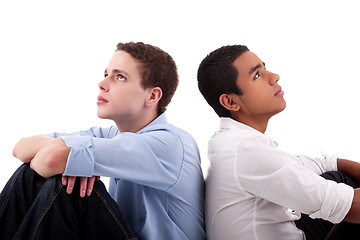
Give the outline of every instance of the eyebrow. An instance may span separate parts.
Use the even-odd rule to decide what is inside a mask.
[[[256,70],[262,67],[265,67],[265,63],[263,62],[262,64],[258,64],[254,67],[250,69],[249,74],[249,75],[253,74]]]
[[[119,73],[123,74],[127,76],[128,76],[130,75],[126,72],[118,69],[114,69],[113,68],[112,73]],[[105,69],[104,73],[106,73],[104,74],[108,73],[107,69]]]

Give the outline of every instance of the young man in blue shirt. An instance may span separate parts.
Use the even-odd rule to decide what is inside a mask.
[[[338,158],[325,153],[323,158],[312,158],[305,156],[296,156],[279,150],[275,141],[265,134],[270,118],[285,109],[284,92],[279,84],[280,77],[266,68],[265,63],[244,45],[231,45],[218,48],[203,59],[198,70],[198,85],[201,93],[220,118],[220,128],[209,141],[208,157],[211,163],[206,181],[206,204],[205,209],[207,236],[209,240],[226,239],[273,239],[280,240],[360,239],[360,225],[355,223],[360,223],[360,163]]]
[[[203,179],[198,148],[192,137],[184,131],[168,123],[164,113],[178,85],[178,78],[176,66],[170,55],[158,48],[147,44],[130,42],[119,44],[104,73],[104,78],[99,84],[100,93],[97,100],[97,113],[100,118],[113,120],[116,125],[108,128],[94,127],[88,130],[70,134],[55,133],[47,135],[40,135],[21,139],[14,148],[13,155],[26,163],[20,167],[3,190],[0,200],[0,225],[3,240],[13,237],[43,239],[73,239],[78,238],[103,239],[131,239],[136,237],[140,239],[205,239],[203,209]],[[100,181],[95,181],[95,176],[110,176],[109,195]],[[27,203],[9,224],[8,219],[19,206],[23,200]],[[82,179],[74,185],[76,175]],[[70,193],[76,190],[76,194],[67,195],[66,191]],[[67,190],[62,184],[67,184]],[[63,175],[62,182],[59,174]]]

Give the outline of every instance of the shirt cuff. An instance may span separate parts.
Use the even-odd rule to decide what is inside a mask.
[[[60,137],[65,143],[70,150],[70,152],[67,161],[66,168],[63,175],[68,176],[75,176],[92,177],[94,172],[94,159],[92,149],[92,144],[91,137],[89,136],[67,135],[69,136],[64,136]]]
[[[321,218],[329,221],[335,224],[341,222],[345,217],[349,211],[353,200],[354,193],[354,189],[346,184],[340,183],[336,183],[335,181],[327,180],[327,186],[323,203],[319,211],[310,214],[310,218]]]
[[[324,158],[325,164],[325,168],[326,168],[325,172],[330,171],[338,171],[337,165],[337,161],[338,157],[332,154],[327,153],[323,151],[321,153]]]

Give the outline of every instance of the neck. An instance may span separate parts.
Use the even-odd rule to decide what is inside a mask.
[[[258,131],[264,134],[267,128],[268,123],[270,119],[270,117],[256,118],[249,118],[242,116],[243,117],[237,116],[232,116],[231,118],[248,126],[253,128]]]
[[[147,114],[140,116],[135,117],[137,118],[128,117],[130,118],[124,118],[118,121],[115,121],[116,125],[118,128],[120,132],[130,132],[135,133],[139,131],[145,127],[153,121],[158,117],[156,113],[152,114]]]
[[[251,127],[264,134],[267,128],[267,126],[268,122],[261,122],[263,123],[257,122],[250,122],[252,123],[246,122],[242,122],[242,123],[247,125]]]

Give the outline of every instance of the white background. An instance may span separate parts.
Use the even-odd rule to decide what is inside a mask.
[[[11,174],[21,163],[10,155],[14,145],[20,137],[55,131],[68,132],[89,128],[96,125],[109,126],[112,122],[98,119],[96,115],[97,83],[102,80],[104,70],[118,42],[141,41],[158,46],[172,55],[178,66],[180,84],[167,113],[168,120],[191,133],[199,144],[205,176],[208,164],[206,154],[207,142],[218,126],[218,118],[198,92],[196,76],[198,64],[211,51],[226,44],[245,44],[265,62],[268,69],[279,74],[288,108],[270,121],[267,133],[277,141],[281,149],[295,154],[300,153],[318,157],[321,149],[349,159],[360,160],[358,136],[360,132],[359,128],[360,78],[359,70],[360,36],[359,31],[360,15],[357,1],[288,1],[225,1],[74,1],[4,1],[0,1],[0,78],[1,82],[0,105],[1,112],[0,189],[4,186]]]

